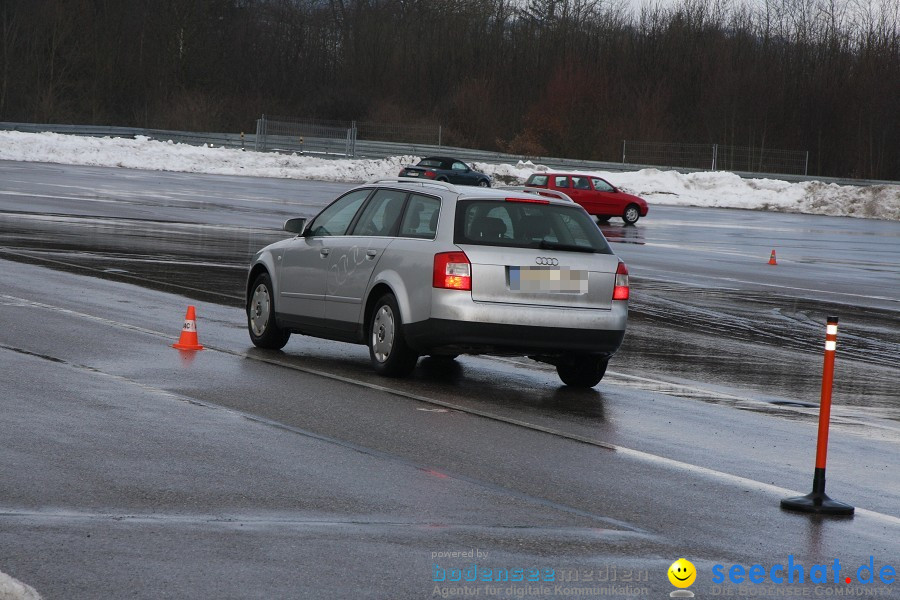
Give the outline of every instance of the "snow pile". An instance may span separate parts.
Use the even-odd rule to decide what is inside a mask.
[[[23,583],[0,571],[0,600],[41,600],[40,595],[31,587]]]
[[[82,137],[49,133],[36,134],[6,131],[0,133],[0,159],[187,172],[353,182],[396,176],[403,166],[416,163],[419,157],[403,156],[377,160],[335,159],[247,151],[155,141],[139,135],[136,139]],[[729,172],[704,172],[687,174],[653,169],[646,169],[635,172],[593,172],[628,192],[641,196],[653,204],[738,208],[900,220],[900,185],[858,186],[842,186],[813,181],[797,183],[768,179],[743,179]],[[548,170],[547,166],[520,161],[517,165],[476,163],[474,167],[491,175],[498,184],[522,184],[532,172]]]
[[[380,160],[335,160],[313,157],[258,152],[156,141],[140,135],[136,139],[83,137],[50,133],[37,134],[7,131],[0,133],[0,159],[96,166],[110,166],[150,170],[322,180],[327,181],[363,181],[377,177],[396,177],[403,165],[415,163],[419,158],[411,156],[396,157]]]
[[[609,174],[609,179],[624,190],[642,197],[652,204],[683,205],[738,208],[900,220],[900,185],[844,186],[814,181],[794,183],[770,179],[744,179],[732,173],[722,172],[703,172],[687,174],[653,169],[647,169],[635,172]]]

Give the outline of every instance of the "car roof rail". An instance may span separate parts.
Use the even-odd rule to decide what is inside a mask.
[[[459,193],[459,189],[448,182],[433,180],[427,180],[405,177],[389,177],[385,178],[377,178],[366,182],[367,184],[390,183],[402,183],[415,184],[423,186],[431,186],[440,187],[449,190],[449,191]]]
[[[523,186],[498,186],[493,189],[497,189],[513,191],[518,191],[538,195],[548,195],[557,197],[557,198],[571,202],[574,202],[571,197],[564,193],[556,190]]]

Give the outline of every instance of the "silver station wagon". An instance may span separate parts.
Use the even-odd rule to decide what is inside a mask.
[[[569,386],[592,387],[602,379],[609,360],[622,344],[627,321],[628,272],[587,212],[562,193],[522,188],[460,188],[448,183],[399,178],[368,183],[343,194],[309,222],[304,218],[288,219],[283,229],[297,236],[264,247],[253,259],[246,288],[249,336],[256,346],[277,350],[284,347],[292,333],[368,345],[374,370],[386,376],[408,376],[421,355],[454,358],[460,354],[524,356],[555,366],[561,380]]]

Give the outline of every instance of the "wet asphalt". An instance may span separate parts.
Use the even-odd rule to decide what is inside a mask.
[[[697,595],[722,595],[710,583],[714,564],[795,561],[900,564],[900,479],[898,475],[897,292],[900,228],[894,223],[721,210],[657,208],[634,228],[611,223],[603,229],[633,273],[634,295],[627,343],[596,390],[581,393],[560,386],[553,372],[527,361],[463,357],[452,366],[423,359],[409,381],[385,381],[370,373],[366,348],[298,338],[277,354],[251,348],[239,306],[247,260],[257,247],[284,235],[276,230],[283,218],[313,214],[348,185],[0,162],[0,294],[3,419],[0,423],[0,569],[36,587],[48,597],[323,597],[434,598],[434,567],[555,568],[558,586],[566,573],[618,574],[618,586],[640,588],[633,596],[658,597],[672,590],[664,571],[680,555],[698,566]],[[829,457],[828,493],[861,508],[854,519],[822,520],[780,512],[777,501],[786,494],[809,491],[825,313],[841,315],[835,418]],[[197,305],[203,352],[187,355],[171,349],[188,301]],[[434,551],[475,549],[488,554],[480,559],[432,559]],[[779,266],[764,264],[777,238]],[[626,571],[646,575],[646,581],[624,581]],[[535,596],[512,588],[499,597]]]

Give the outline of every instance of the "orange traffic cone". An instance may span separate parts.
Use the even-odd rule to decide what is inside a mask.
[[[205,347],[199,344],[196,324],[195,307],[191,304],[187,310],[180,338],[178,342],[172,345],[173,347],[182,350],[201,350]]]
[[[777,265],[776,257],[776,253],[774,249],[771,252],[770,258],[768,262],[769,265]]]

